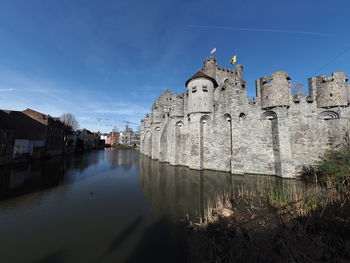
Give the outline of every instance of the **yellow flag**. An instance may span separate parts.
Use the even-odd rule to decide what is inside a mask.
[[[237,56],[235,56],[237,55],[233,56],[231,60],[230,59],[230,64],[234,64],[237,60]]]

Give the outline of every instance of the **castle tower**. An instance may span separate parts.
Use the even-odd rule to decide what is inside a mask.
[[[211,56],[204,60],[204,65],[202,71],[204,73],[210,77],[215,79],[216,77],[217,62],[215,57]]]
[[[348,100],[349,94],[347,81],[348,79],[344,72],[333,72],[331,77],[327,77],[323,75],[318,77],[314,81],[316,84],[316,97],[317,107],[324,108],[340,106],[348,106]]]
[[[277,71],[272,73],[270,77],[263,76],[260,80],[260,89],[261,105],[262,109],[266,109],[278,106],[285,106],[290,105],[290,78],[285,71]]]
[[[186,86],[188,90],[187,107],[188,113],[194,113],[201,112],[206,113],[213,112],[214,90],[218,85],[215,79],[199,71],[193,76],[188,80],[186,82]]]

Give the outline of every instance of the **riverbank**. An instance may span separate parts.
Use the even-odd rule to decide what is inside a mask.
[[[331,192],[322,200],[298,200],[285,202],[281,199],[268,197],[263,201],[245,197],[238,199],[229,198],[224,201],[218,201],[217,206],[206,210],[206,214],[200,223],[186,222],[188,262],[325,262],[344,262],[350,260],[350,206],[349,197],[341,196],[335,192]]]
[[[308,192],[304,196],[288,198],[279,187],[272,187],[266,190],[248,193],[243,191],[237,195],[229,195],[219,198],[205,210],[204,216],[198,222],[186,221],[186,235],[188,262],[330,262],[349,262],[350,258],[350,189],[349,185],[350,163],[350,148],[345,148],[327,153],[315,167],[305,167],[302,178],[307,181],[317,186],[320,191],[325,191],[324,193]]]
[[[36,161],[43,161],[48,160],[55,157],[62,157],[70,155],[79,154],[83,154],[92,151],[103,150],[106,148],[102,148],[96,147],[98,148],[84,149],[74,148],[74,150],[73,151],[69,151],[63,150],[57,153],[53,154],[47,154],[39,156],[31,156],[27,155],[20,158],[12,159],[5,162],[0,163],[0,167],[13,167],[21,165],[25,165],[30,164]]]
[[[115,147],[112,147],[118,150],[135,150],[139,151],[139,146],[132,146],[124,144],[120,144],[116,145]]]

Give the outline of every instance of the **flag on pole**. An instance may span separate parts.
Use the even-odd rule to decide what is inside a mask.
[[[213,48],[210,53],[212,54],[216,52],[216,48]]]
[[[232,57],[230,61],[230,63],[232,66],[235,62],[236,64],[237,58],[236,54],[235,56]]]

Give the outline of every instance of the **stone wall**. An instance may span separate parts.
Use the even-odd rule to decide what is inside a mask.
[[[294,177],[298,175],[304,165],[314,164],[327,150],[338,148],[349,143],[349,123],[350,111],[348,106],[349,94],[349,86],[345,74],[341,72],[333,73],[331,77],[320,76],[309,79],[309,96],[298,95],[296,99],[292,99],[290,92],[290,79],[287,73],[282,71],[275,72],[269,77],[263,77],[257,81],[257,97],[250,101],[246,96],[246,90],[242,66],[237,65],[235,70],[224,69],[218,66],[215,58],[211,57],[205,60],[203,70],[204,76],[190,79],[186,82],[188,89],[185,93],[173,94],[166,90],[155,102],[152,107],[152,111],[141,123],[141,153],[154,159],[174,165],[186,166],[198,170],[206,169],[230,172],[240,174],[271,174],[283,177]],[[329,94],[331,88],[333,100],[328,100],[324,94]],[[191,90],[194,86],[198,89],[195,93]],[[203,85],[209,90],[203,92]]]

